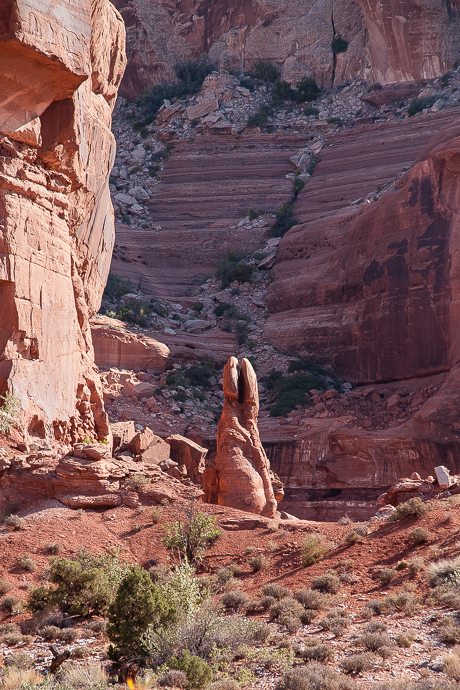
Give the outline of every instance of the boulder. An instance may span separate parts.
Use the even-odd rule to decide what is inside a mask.
[[[129,420],[129,421],[113,423],[111,425],[111,429],[113,440],[113,448],[114,452],[123,446],[128,445],[133,439],[136,434],[135,426],[133,420]]]
[[[176,434],[166,439],[166,443],[169,444],[171,452],[171,459],[181,465],[185,466],[186,470],[185,476],[191,479],[198,486],[202,486],[202,477],[205,467],[205,458],[207,453],[207,449],[188,439],[183,436]]]
[[[243,359],[240,369],[237,358],[231,356],[224,369],[223,383],[224,393],[224,406],[217,432],[217,452],[213,463],[209,465],[203,477],[203,486],[205,493],[205,500],[268,517],[274,517],[277,512],[277,503],[270,476],[270,464],[260,441],[257,423],[259,404],[257,378],[249,360]],[[281,495],[278,488],[277,495]]]
[[[438,483],[441,489],[448,489],[451,483],[451,479],[449,470],[443,466],[435,467],[435,472]]]

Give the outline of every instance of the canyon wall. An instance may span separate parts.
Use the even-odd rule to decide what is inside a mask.
[[[93,351],[88,318],[98,309],[109,268],[114,239],[114,224],[108,182],[116,146],[110,128],[112,111],[125,64],[125,33],[122,18],[108,0],[83,0],[77,4],[68,0],[7,0],[0,13],[0,394],[10,389],[21,401],[25,432],[43,438],[74,439],[80,434],[107,436],[109,432]]]
[[[452,68],[458,58],[460,43],[460,21],[459,0],[392,0],[384,3],[365,0],[203,0],[114,0],[127,25],[128,67],[121,88],[121,94],[133,100],[145,89],[157,83],[175,81],[174,64],[199,57],[206,52],[218,67],[240,72],[248,71],[256,59],[272,60],[281,67],[282,78],[294,83],[303,76],[314,76],[320,86],[327,87],[358,77],[384,84],[434,78]],[[346,52],[334,56],[330,46],[335,32],[349,42]]]

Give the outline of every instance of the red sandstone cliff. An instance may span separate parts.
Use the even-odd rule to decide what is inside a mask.
[[[125,33],[121,17],[108,0],[52,1],[10,0],[0,11],[0,394],[10,388],[21,400],[26,431],[41,437],[68,438],[84,432],[104,437],[109,432],[95,366],[88,319],[98,307],[110,264],[114,238],[113,212],[107,183],[114,156],[115,142],[110,130],[112,108],[125,65]]]
[[[460,16],[458,0],[391,0],[382,4],[366,0],[289,0],[282,3],[276,0],[114,0],[127,25],[128,66],[121,90],[122,94],[132,99],[152,84],[175,80],[174,65],[178,62],[198,57],[207,52],[218,67],[239,71],[249,70],[255,59],[269,59],[280,65],[283,78],[293,82],[304,76],[314,76],[320,85],[329,86],[356,77],[387,83],[434,78],[453,68],[459,53]],[[348,41],[348,51],[334,57],[330,46],[335,31]]]

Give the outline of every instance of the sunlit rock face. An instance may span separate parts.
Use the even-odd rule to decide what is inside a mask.
[[[69,440],[85,433],[102,437],[109,432],[94,360],[88,319],[99,305],[110,264],[114,235],[113,213],[108,186],[109,173],[114,160],[115,144],[110,128],[112,110],[125,65],[125,32],[121,17],[108,0],[8,0],[0,11],[0,394],[9,389],[21,400],[25,433],[41,437]]]

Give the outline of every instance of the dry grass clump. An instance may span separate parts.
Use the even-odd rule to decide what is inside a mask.
[[[67,685],[73,688],[91,688],[105,685],[108,679],[104,668],[99,661],[89,659],[82,663],[76,663],[72,661],[65,662],[60,673],[63,685]]]
[[[22,609],[22,600],[18,596],[14,595],[7,595],[0,600],[0,609],[7,612],[12,613],[19,613]]]
[[[435,679],[425,679],[418,681],[411,680],[407,679],[397,680],[389,679],[378,683],[377,685],[373,686],[373,690],[458,690],[457,684],[450,681],[437,678]]]
[[[401,647],[408,648],[412,646],[417,637],[417,630],[409,629],[399,634],[396,638],[396,644]]]
[[[1,686],[2,690],[17,690],[20,688],[40,686],[44,679],[34,669],[20,669],[11,667],[6,669],[5,673],[1,679]]]
[[[307,622],[305,609],[297,600],[289,596],[281,599],[272,606],[270,610],[271,615],[279,624],[285,626],[289,633],[294,633],[301,627],[302,623]]]
[[[25,652],[19,651],[12,654],[5,658],[4,661],[5,666],[12,667],[19,669],[25,669],[30,668],[33,662],[32,658]]]
[[[443,585],[454,586],[460,584],[460,555],[452,559],[443,559],[435,563],[431,563],[426,570],[426,576],[429,582],[430,586],[434,587]]]
[[[375,615],[388,614],[398,612],[408,616],[413,615],[420,605],[420,597],[411,592],[400,589],[380,599],[370,599],[360,611],[360,615],[364,618],[371,618]]]
[[[4,624],[0,626],[0,643],[5,644],[10,647],[15,646],[22,642],[24,638],[23,637],[18,626],[14,624]]]
[[[301,548],[301,562],[303,567],[307,567],[321,560],[334,548],[334,544],[326,542],[324,534],[311,534],[302,541]]]
[[[22,530],[26,529],[26,524],[25,520],[16,515],[11,515],[5,519],[4,524],[7,527],[13,530]]]
[[[337,593],[340,587],[340,580],[335,571],[328,571],[325,573],[312,578],[311,587],[312,590],[318,590],[323,593],[333,594]]]
[[[4,579],[0,579],[0,595],[4,595],[6,594],[14,588],[13,584]]]
[[[162,509],[158,506],[154,506],[151,510],[151,519],[153,524],[159,524],[161,521],[162,513]]]
[[[418,526],[408,531],[407,537],[409,542],[415,545],[419,545],[424,544],[432,540],[432,533],[428,529]]]
[[[62,544],[58,542],[54,543],[52,543],[46,544],[44,548],[46,553],[52,555],[57,555],[61,552],[62,548]]]
[[[232,679],[224,679],[211,684],[210,689],[208,690],[240,690],[240,686],[237,682]]]
[[[224,594],[220,597],[220,601],[223,606],[228,610],[239,611],[245,611],[251,600],[251,599],[246,593],[240,590],[234,590]]]
[[[442,660],[443,666],[443,670],[445,674],[456,681],[460,681],[460,646],[457,646],[452,649],[452,652],[448,655],[443,656]]]
[[[248,563],[251,568],[255,573],[268,568],[270,564],[270,562],[268,558],[262,554],[258,554],[248,559]]]
[[[320,662],[331,661],[334,659],[334,652],[332,648],[328,645],[320,642],[320,643],[309,645],[305,648],[300,651],[299,655],[306,661],[316,661]]]
[[[387,634],[378,632],[367,632],[357,639],[358,644],[363,647],[368,651],[377,653],[384,658],[388,658],[392,653],[392,642]]]
[[[378,658],[370,652],[366,652],[353,655],[342,660],[340,665],[344,672],[348,674],[357,675],[365,671],[373,669],[378,662]]]
[[[162,687],[173,688],[186,688],[188,684],[187,676],[185,672],[178,670],[170,670],[158,677],[157,682],[158,686]]]
[[[402,520],[412,518],[417,518],[422,516],[431,509],[430,505],[424,502],[418,497],[414,497],[408,501],[400,504],[396,508],[396,512],[394,515],[394,520]]]
[[[418,556],[413,558],[408,561],[408,572],[410,577],[413,578],[420,572],[425,568],[425,561],[422,556]]]
[[[342,674],[317,662],[311,662],[303,666],[289,669],[275,687],[275,690],[352,690],[356,687],[353,682]]]
[[[384,585],[388,584],[396,577],[397,573],[396,569],[392,568],[383,568],[379,573],[379,578],[382,585]]]
[[[28,572],[33,572],[37,569],[37,565],[35,561],[30,554],[24,554],[18,561],[18,565],[22,568]]]

